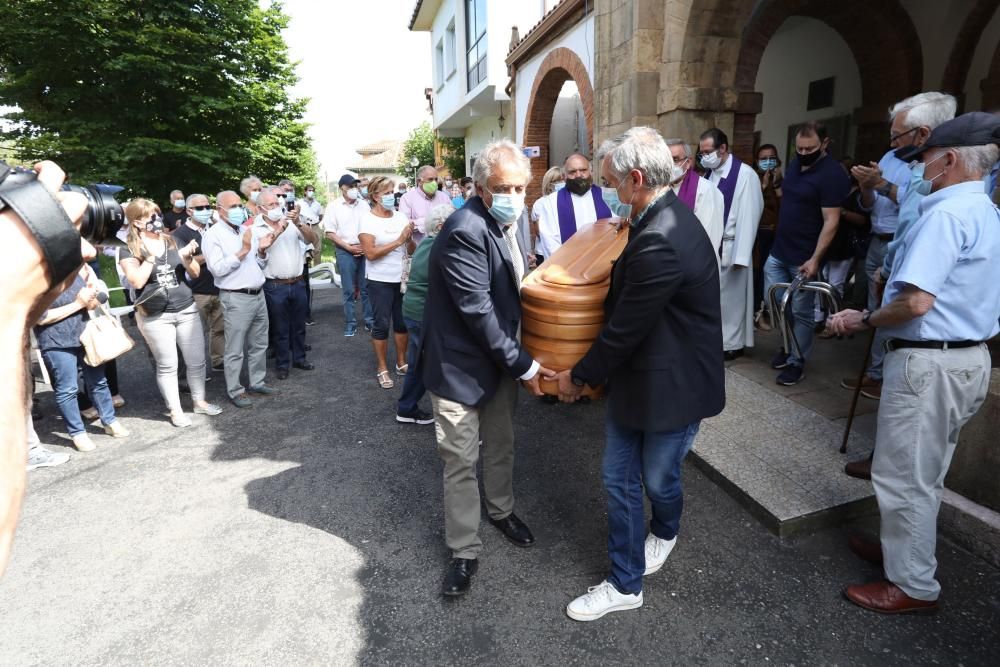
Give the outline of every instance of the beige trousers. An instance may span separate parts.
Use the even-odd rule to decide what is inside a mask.
[[[209,346],[211,365],[217,367],[223,365],[225,350],[224,323],[222,305],[218,295],[194,294],[194,299],[202,318],[204,328],[209,334]]]
[[[503,519],[513,511],[512,471],[514,458],[513,416],[517,395],[517,381],[505,376],[492,399],[482,407],[476,408],[442,398],[429,391],[434,413],[438,451],[444,464],[443,471],[446,543],[455,558],[476,558],[482,547],[478,532],[480,520],[480,496],[476,468],[480,453],[479,439],[482,438],[483,482],[487,512],[492,519]]]

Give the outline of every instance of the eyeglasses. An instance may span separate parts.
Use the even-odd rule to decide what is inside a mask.
[[[198,211],[211,210],[213,206],[207,205],[201,205],[197,206],[193,206],[189,207],[193,210]]]
[[[905,136],[914,132],[918,130],[919,126],[911,129],[894,135],[890,133],[890,144]]]

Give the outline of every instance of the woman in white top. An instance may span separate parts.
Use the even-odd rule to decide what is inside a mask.
[[[538,226],[539,216],[539,208],[541,200],[546,196],[560,189],[565,186],[565,176],[561,166],[550,167],[543,176],[542,183],[542,196],[534,202],[531,209],[530,222],[530,227],[532,251],[536,264],[540,264],[544,261],[544,257],[534,252],[539,234]]]
[[[366,259],[366,282],[373,313],[372,341],[378,367],[377,380],[382,388],[391,388],[394,384],[387,367],[388,334],[390,323],[393,329],[397,360],[396,375],[405,375],[408,367],[405,359],[408,337],[402,314],[402,298],[401,287],[405,255],[413,253],[415,246],[411,238],[413,227],[405,215],[395,210],[394,184],[389,178],[379,176],[371,180],[368,186],[369,198],[373,207],[362,216],[358,238]]]

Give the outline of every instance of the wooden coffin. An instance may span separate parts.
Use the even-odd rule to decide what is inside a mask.
[[[608,291],[613,263],[623,251],[628,233],[604,219],[600,221],[577,232],[542,264],[525,278],[521,291],[522,311],[522,344],[543,367],[558,371],[572,368],[588,350],[604,325],[603,304]],[[557,384],[543,379],[540,386],[546,394],[557,395]],[[583,395],[594,396],[601,392],[586,387]]]

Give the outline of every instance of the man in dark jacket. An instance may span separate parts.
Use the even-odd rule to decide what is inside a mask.
[[[491,523],[517,546],[530,547],[535,539],[526,525],[513,512],[514,502],[512,480],[514,438],[512,420],[517,394],[517,380],[521,380],[529,391],[540,396],[539,378],[552,376],[520,346],[521,307],[519,293],[528,264],[528,230],[519,224],[531,167],[519,148],[507,139],[486,145],[478,154],[474,174],[477,195],[449,217],[432,248],[423,323],[422,359],[423,379],[433,406],[439,453],[444,463],[445,538],[452,553],[442,591],[446,597],[466,594],[477,566],[482,543],[478,535],[480,500],[476,468],[482,438],[484,501]]]
[[[652,128],[638,127],[604,143],[599,152],[605,199],[614,213],[630,221],[629,239],[614,268],[605,305],[606,325],[589,351],[573,369],[558,374],[560,398],[568,403],[577,399],[584,385],[607,385],[608,399],[603,477],[608,496],[610,576],[568,605],[567,614],[575,620],[592,621],[610,612],[642,606],[642,577],[660,569],[675,544],[683,505],[680,477],[682,460],[692,445],[702,419],[720,413],[725,403],[718,263],[716,254],[698,219],[671,191],[672,158],[663,138]],[[653,507],[650,533],[645,535],[642,485]]]

